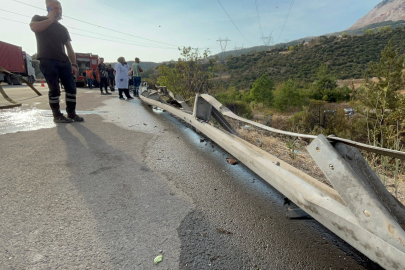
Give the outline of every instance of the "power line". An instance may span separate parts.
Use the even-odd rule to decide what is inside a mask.
[[[133,19],[134,15],[133,17],[134,14],[129,12],[124,11],[109,4],[102,2],[104,1],[97,0],[93,0],[112,8],[113,8],[118,11],[123,13],[124,14],[130,15],[129,19]],[[180,35],[184,35],[184,33],[181,33],[174,30],[170,28],[164,28],[165,33],[166,32],[169,31],[173,33],[179,34]],[[163,31],[163,28],[160,24],[159,27],[160,29],[161,27]],[[135,21],[133,21],[129,23],[133,23]],[[128,22],[130,21],[126,20],[124,20]]]
[[[263,38],[264,35],[263,35],[261,23],[259,11],[258,0],[255,0],[256,12],[259,26],[261,37]]]
[[[265,46],[271,46],[269,45],[273,42],[272,33],[268,36],[265,37],[263,33],[262,28],[260,16],[259,9],[258,0],[255,0],[256,11],[258,20],[259,27],[261,36],[260,40],[262,40]]]
[[[130,13],[124,12],[124,11],[119,9],[112,5],[110,5],[99,0],[96,0],[96,1],[101,3],[107,6],[117,10],[121,12],[122,12],[126,13],[132,16],[133,16],[133,14],[129,14]]]
[[[172,46],[180,47],[184,47],[183,46],[179,46],[162,42],[148,39],[121,32],[119,31],[107,28],[93,24],[80,20],[64,15],[64,17],[74,20],[92,25],[101,28],[111,31],[119,33],[150,41],[159,43],[160,44],[164,44]],[[145,44],[138,44],[137,46],[153,47],[158,48],[162,48],[166,49],[168,47],[164,47],[150,44],[143,43]],[[26,3],[16,0],[12,0],[12,1],[20,3],[40,10],[44,10],[42,8]],[[86,32],[105,36],[105,34],[101,34],[81,29],[69,26],[66,26],[66,27]],[[30,18],[33,16],[29,16],[11,11],[1,10],[0,11],[11,13],[25,17]],[[218,48],[218,46],[214,47],[211,48],[213,49]],[[131,43],[133,46],[137,44]],[[102,4],[104,2],[98,1]],[[16,22],[21,23],[23,22],[13,21]],[[126,40],[121,38],[120,38],[120,40]],[[9,19],[4,18],[3,19],[7,20]],[[125,41],[130,41],[131,42],[131,40],[127,40]],[[209,48],[211,47],[206,47]]]
[[[64,17],[81,22],[87,24],[100,28],[111,31],[126,35],[132,36],[137,38],[153,42],[157,42],[161,44],[170,45],[168,46],[183,47],[181,46],[172,44],[154,40],[149,39],[141,37],[126,33],[116,30],[101,26],[91,23],[81,20],[70,17],[66,15],[63,15]],[[17,0],[10,0],[16,2],[29,6],[42,10],[44,9],[31,5]]]
[[[114,42],[122,44],[124,44],[136,46],[140,46],[139,44],[131,43],[127,43],[115,40],[112,40],[95,37],[89,36],[84,35],[75,33],[71,33],[71,34],[85,37],[90,38],[107,41]],[[18,21],[1,17],[0,18],[5,20],[14,22],[19,23],[26,25],[28,24],[25,22]],[[178,48],[160,47],[151,47],[149,48],[164,49],[176,49]]]
[[[71,34],[85,37],[90,38],[101,40],[107,41],[114,42],[122,44],[126,44],[130,45],[139,46],[138,44],[132,43],[127,43],[115,40],[112,40],[100,38],[96,37],[88,36],[76,33],[71,33]],[[177,50],[177,48],[161,47],[151,47],[149,48],[164,49],[172,49]]]
[[[122,42],[117,40],[113,40],[102,38],[89,36],[76,33],[73,33],[73,32],[69,34],[95,39],[123,44],[131,45],[136,46],[144,46],[144,45],[133,43]],[[168,47],[164,47],[149,45],[146,47],[150,48],[159,49],[164,49],[177,50],[177,48]],[[28,24],[25,22],[18,21],[1,17],[0,18],[5,20],[14,22],[26,25]],[[76,29],[78,28],[68,27],[78,30],[84,31],[86,30]],[[85,32],[88,32],[100,35],[102,34],[100,34],[88,31]],[[19,14],[19,15],[24,16],[26,15]],[[208,49],[210,48],[208,47],[207,47]],[[129,41],[131,40],[126,40]]]
[[[285,27],[288,20],[294,4],[295,0],[291,0],[291,3],[287,16],[283,26],[279,37],[277,41],[279,41],[283,33]]]
[[[236,25],[226,10],[220,1],[221,0],[217,0],[220,5],[228,17],[229,19],[241,35],[246,41],[253,45],[242,33]]]
[[[169,47],[165,47],[156,45],[145,44],[139,43],[130,43],[133,45],[142,46],[150,48],[159,48],[166,49]],[[69,28],[93,34],[105,36],[105,34],[102,34],[94,32],[81,29],[75,27],[67,26],[65,27]],[[10,13],[21,16],[31,18],[31,16],[29,16],[25,15],[10,11],[2,10],[0,10],[1,11]],[[130,40],[114,37],[110,36],[112,38],[116,38],[120,40],[132,42],[134,41]],[[169,48],[172,49],[177,49],[175,48]],[[17,22],[16,20],[15,22]]]
[[[26,25],[28,24],[25,22],[16,21],[14,20],[1,17],[0,18],[1,19],[2,19],[14,22],[19,23]]]
[[[29,18],[32,18],[32,16],[24,15],[25,14],[20,14],[15,12],[4,10],[0,10],[1,11],[14,14],[17,15]]]

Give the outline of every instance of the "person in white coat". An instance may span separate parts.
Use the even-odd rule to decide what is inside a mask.
[[[128,78],[129,67],[127,63],[125,62],[125,58],[123,57],[119,57],[117,61],[119,62],[115,65],[116,76],[115,74],[115,77],[116,85],[119,91],[119,99],[120,99],[124,100],[123,93],[124,92],[128,100],[134,99],[134,98],[130,96],[128,87],[129,83],[129,76]]]

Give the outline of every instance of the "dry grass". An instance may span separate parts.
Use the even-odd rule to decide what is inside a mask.
[[[216,81],[223,80],[227,80],[231,78],[231,75],[227,74],[222,74],[222,75],[220,78],[219,76],[211,79],[208,81]]]
[[[239,133],[243,139],[273,155],[285,162],[304,172],[321,182],[333,188],[333,187],[308,152],[306,148],[309,142],[302,140],[276,135],[273,133],[254,128],[246,129],[242,128],[247,124],[228,118],[227,119],[231,124]],[[400,175],[399,180],[398,195],[397,199],[405,205],[405,175]],[[387,190],[395,196],[394,178],[387,178]],[[298,152],[294,154],[294,150]]]
[[[357,89],[362,86],[365,82],[365,79],[349,79],[345,80],[338,80],[337,83],[339,87],[344,87],[342,86],[347,85],[351,88],[353,84],[354,86],[354,88]],[[401,89],[403,90],[399,90],[399,94],[400,93],[404,95],[405,95],[405,89]],[[372,81],[377,82],[378,82],[378,80],[377,78],[373,78]]]
[[[332,186],[323,173],[318,167],[306,149],[308,142],[301,140],[295,140],[288,137],[271,136],[275,134],[258,129],[244,129],[245,124],[235,120],[227,118],[227,119],[236,129],[243,139],[273,155],[274,156],[304,172],[329,186]],[[297,154],[293,151],[297,151]]]

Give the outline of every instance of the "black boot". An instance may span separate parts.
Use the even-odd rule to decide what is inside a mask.
[[[134,98],[130,96],[129,91],[129,89],[124,89],[125,96],[127,97],[127,100],[131,100],[134,99]]]

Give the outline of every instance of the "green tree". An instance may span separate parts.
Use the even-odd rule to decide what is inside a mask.
[[[249,103],[245,101],[245,98],[246,94],[239,91],[237,91],[235,87],[231,87],[225,92],[223,92],[215,95],[215,98],[233,112],[238,115],[247,118],[251,118],[252,116],[252,112],[249,106]]]
[[[293,107],[299,107],[303,105],[304,99],[304,98],[299,88],[299,84],[294,81],[290,79],[279,87],[275,92],[275,95],[273,105],[278,111],[284,112],[289,110]]]
[[[264,73],[260,78],[255,81],[252,87],[251,93],[250,93],[252,100],[258,103],[262,101],[265,106],[270,106],[272,103],[274,97],[273,92],[274,88],[274,84],[270,77],[268,73]]]
[[[385,26],[378,28],[378,32],[380,33],[384,33],[392,31],[392,26],[390,25],[386,26]]]
[[[332,75],[330,73],[328,69],[328,66],[324,65],[322,65],[319,69],[317,75],[317,79],[312,86],[311,92],[312,92],[310,97],[313,99],[317,100],[321,100],[330,101],[330,97],[329,96],[337,87],[337,82],[336,78]]]
[[[369,143],[374,145],[378,145],[382,147],[393,147],[400,139],[404,140],[403,131],[392,129],[392,126],[396,126],[400,123],[405,121],[405,106],[404,97],[397,92],[405,86],[405,80],[402,72],[405,55],[399,55],[398,51],[393,50],[391,42],[390,41],[381,54],[381,58],[379,63],[370,63],[369,69],[366,75],[365,87],[358,92],[358,99],[362,105],[361,109],[363,110],[367,120],[367,131]],[[376,76],[377,80],[370,78],[372,75]]]
[[[394,50],[391,42],[391,40],[381,53],[381,58],[379,63],[370,63],[370,67],[366,79],[365,87],[358,94],[358,99],[362,105],[360,108],[365,116],[367,125],[364,133],[367,134],[368,143],[373,145],[396,150],[403,149],[405,141],[405,97],[397,92],[400,89],[405,85],[405,80],[402,71],[405,57]],[[383,184],[386,184],[386,180],[385,175],[394,172],[395,185],[396,193],[398,186],[398,178],[399,160],[381,156],[381,157],[373,155],[371,163],[382,177]],[[377,79],[370,79],[370,76],[377,76]]]
[[[345,38],[346,37],[349,35],[345,32],[343,32],[341,36]]]
[[[198,49],[193,49],[190,47],[185,47],[180,49],[182,58],[179,58],[177,62],[169,65],[160,65],[158,68],[160,76],[158,77],[157,82],[161,85],[167,86],[168,90],[172,91],[173,93],[182,95],[186,99],[191,97],[198,93],[207,93],[209,86],[208,80],[213,77],[217,67],[212,59],[209,58],[209,50],[206,50],[201,56]]]
[[[365,32],[366,35],[371,35],[375,33],[373,29],[367,29]]]
[[[289,121],[295,125],[297,125],[302,132],[306,133],[310,133],[314,132],[320,134],[317,132],[323,132],[324,124],[328,114],[327,102],[320,100],[311,100],[308,106],[305,107],[303,111],[295,114],[291,117]]]
[[[405,55],[399,55],[398,51],[394,51],[392,47],[392,43],[391,40],[381,53],[381,57],[379,63],[370,62],[369,69],[366,75],[365,87],[362,92],[359,93],[361,102],[368,108],[373,108],[373,110],[377,110],[384,114],[384,110],[390,109],[391,110],[395,110],[398,106],[399,99],[397,91],[401,89],[405,84],[404,77],[402,71],[405,58]],[[370,76],[377,76],[377,81],[374,81]]]

